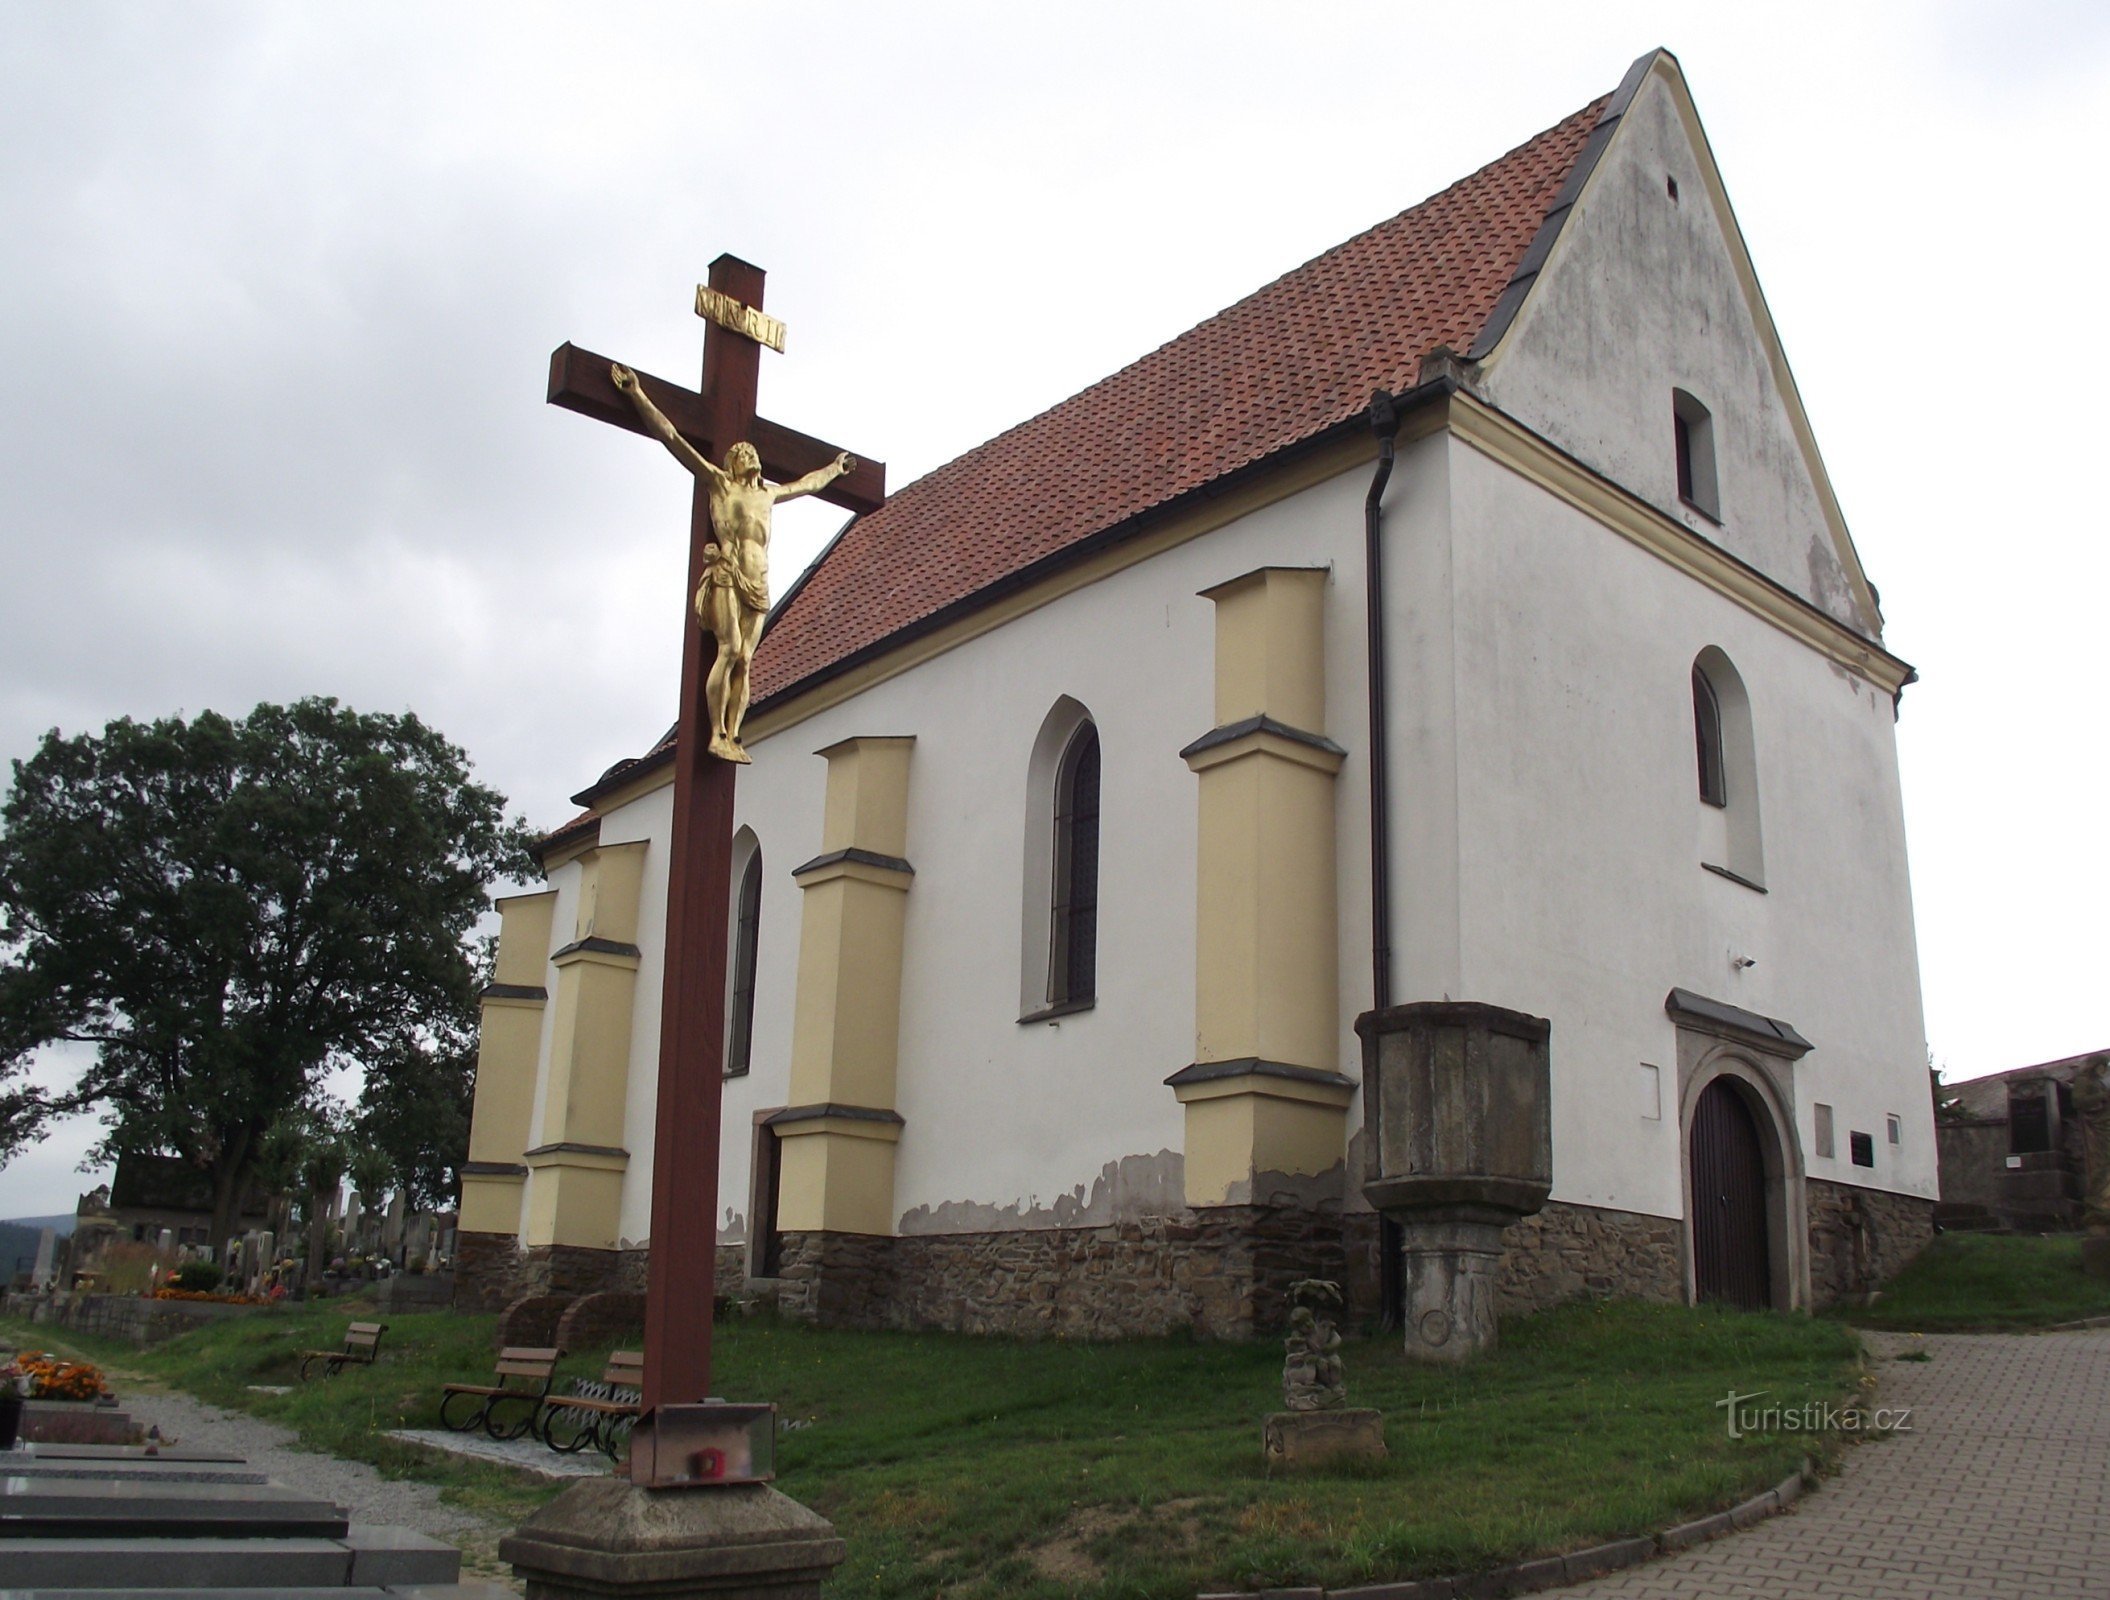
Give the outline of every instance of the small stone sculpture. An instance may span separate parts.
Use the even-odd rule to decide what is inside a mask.
[[[1339,1308],[1343,1302],[1339,1284],[1326,1280],[1300,1280],[1289,1289],[1294,1303],[1286,1345],[1283,1381],[1285,1407],[1297,1413],[1345,1407],[1347,1395],[1339,1351],[1342,1343],[1333,1318],[1319,1315],[1317,1308]]]

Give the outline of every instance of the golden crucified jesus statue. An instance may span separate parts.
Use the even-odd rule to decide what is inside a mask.
[[[832,463],[791,482],[770,486],[763,479],[759,454],[750,442],[731,445],[722,470],[696,450],[644,393],[633,370],[614,363],[611,378],[674,457],[706,485],[714,543],[705,547],[705,564],[693,602],[699,624],[716,639],[716,656],[706,683],[711,753],[729,761],[749,763],[738,736],[750,699],[749,669],[769,605],[768,548],[775,502],[815,493],[856,469],[856,458],[841,452]]]

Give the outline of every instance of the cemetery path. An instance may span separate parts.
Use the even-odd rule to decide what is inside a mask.
[[[1908,1431],[1849,1451],[1839,1475],[1784,1514],[1743,1532],[1585,1584],[1541,1593],[1553,1600],[1953,1600],[2082,1600],[2110,1589],[2110,1519],[2103,1515],[2102,1487],[2110,1478],[2110,1329],[2035,1335],[1933,1336],[1867,1335],[1878,1377],[1877,1407],[1912,1407]],[[1897,1360],[1921,1349],[1931,1360]]]
[[[443,1503],[438,1487],[384,1476],[372,1466],[300,1448],[293,1431],[248,1415],[223,1410],[179,1393],[126,1387],[124,1408],[142,1427],[153,1425],[185,1444],[239,1453],[255,1468],[287,1486],[344,1507],[352,1521],[404,1526],[455,1545],[463,1551],[463,1577],[502,1582],[513,1588],[510,1567],[496,1560],[496,1542],[507,1530],[466,1509]]]

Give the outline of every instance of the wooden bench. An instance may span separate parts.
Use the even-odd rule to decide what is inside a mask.
[[[517,1439],[530,1431],[538,1420],[552,1381],[556,1364],[565,1353],[559,1348],[507,1347],[501,1350],[495,1367],[496,1385],[445,1384],[441,1406],[442,1424],[455,1431],[469,1432],[481,1427],[493,1440]],[[519,1420],[501,1419],[501,1407],[519,1406]]]
[[[347,1364],[372,1365],[376,1359],[381,1338],[388,1328],[385,1324],[355,1321],[349,1324],[342,1349],[335,1351],[309,1350],[301,1352],[299,1375],[302,1382],[310,1379],[318,1365],[323,1375],[334,1376]]]
[[[542,1441],[554,1450],[570,1454],[592,1445],[614,1460],[639,1411],[643,1374],[643,1357],[639,1351],[614,1351],[596,1384],[575,1383],[575,1394],[549,1397],[544,1404],[541,1426]]]

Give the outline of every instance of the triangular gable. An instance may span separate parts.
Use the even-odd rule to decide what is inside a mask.
[[[1470,354],[1480,368],[1477,387],[1497,405],[1605,476],[1671,509],[1711,540],[1869,639],[1881,639],[1881,612],[1846,526],[1785,353],[1685,78],[1674,55],[1659,49],[1637,60],[1602,111],[1532,245]],[[1675,505],[1675,492],[1649,494],[1650,476],[1670,473],[1670,371],[1644,396],[1609,393],[1620,344],[1610,324],[1594,331],[1608,335],[1559,374],[1558,343],[1589,338],[1577,306],[1616,290],[1616,276],[1603,273],[1604,260],[1633,265],[1636,239],[1610,234],[1619,197],[1603,191],[1665,102],[1682,132],[1697,182],[1682,185],[1676,206],[1706,208],[1714,224],[1765,374],[1780,405],[1785,447],[1792,450],[1807,481],[1810,523],[1821,534],[1822,551],[1791,545],[1790,514],[1764,516],[1732,503],[1723,526],[1711,527]],[[1564,263],[1590,255],[1593,229],[1613,254],[1587,261],[1558,289]],[[1621,439],[1621,404],[1631,401],[1647,408],[1626,429],[1635,439]],[[1702,398],[1725,415],[1748,396],[1720,394]]]

